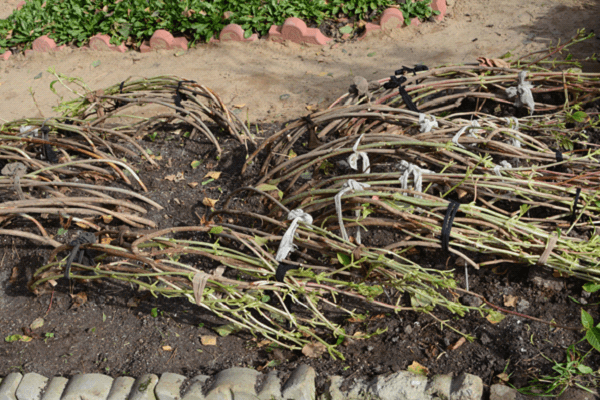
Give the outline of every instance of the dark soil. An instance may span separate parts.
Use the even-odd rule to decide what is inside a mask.
[[[191,377],[200,374],[213,374],[225,368],[240,366],[269,371],[267,364],[274,359],[283,378],[300,364],[308,364],[316,368],[318,389],[322,390],[329,375],[339,375],[349,378],[367,377],[404,370],[415,361],[429,369],[429,375],[471,373],[481,377],[486,387],[500,381],[497,375],[504,371],[511,375],[511,383],[519,387],[526,385],[531,378],[552,373],[553,364],[547,358],[560,362],[566,362],[566,348],[583,338],[581,331],[558,328],[513,315],[494,325],[475,312],[461,318],[440,310],[436,315],[476,339],[450,351],[461,337],[426,315],[409,312],[394,315],[375,307],[369,308],[370,319],[356,323],[344,322],[347,333],[372,332],[380,328],[387,331],[371,339],[346,343],[341,349],[346,360],[336,360],[327,355],[312,360],[297,352],[265,346],[248,331],[217,338],[217,346],[201,345],[201,336],[215,334],[213,328],[225,322],[182,298],[155,298],[126,285],[107,282],[60,280],[54,290],[35,296],[26,289],[35,269],[43,265],[52,249],[37,246],[24,239],[0,236],[0,338],[21,333],[38,317],[44,317],[44,326],[34,331],[32,342],[0,342],[0,377],[12,372],[35,372],[48,376],[71,376],[78,373],[101,373],[115,376],[173,372]],[[245,148],[232,138],[222,135],[223,156],[217,161],[212,145],[202,138],[187,139],[164,132],[153,142],[145,139],[143,146],[151,149],[154,155],[161,157],[159,170],[152,170],[142,163],[140,173],[149,190],[147,196],[165,206],[165,210],[146,215],[162,227],[198,224],[201,217],[210,211],[201,203],[204,197],[223,199],[231,191],[254,182],[258,167],[244,178],[239,172],[245,159]],[[580,316],[582,307],[599,321],[598,296],[582,293],[582,282],[574,279],[553,278],[550,270],[498,265],[493,269],[469,270],[469,289],[485,296],[489,301],[501,307],[566,326],[581,327]],[[453,256],[449,258],[436,251],[424,250],[413,254],[413,259],[430,268],[454,269],[460,286],[465,287],[464,265]],[[382,245],[392,242],[393,234],[385,230],[371,230],[367,239]],[[600,369],[600,354],[593,351],[584,362],[595,370]],[[534,285],[533,276],[553,281],[555,290]],[[202,185],[207,171],[223,171],[218,180]],[[67,244],[77,233],[77,227],[71,227],[66,235],[56,238]],[[173,183],[164,177],[184,171],[185,180]],[[262,134],[269,135],[278,126],[262,126]],[[88,299],[80,306],[75,300],[82,292]],[[590,348],[585,341],[577,345],[582,354]],[[34,230],[33,226],[24,224],[10,229]],[[200,167],[193,169],[190,164],[195,160],[201,161]],[[516,296],[516,306],[510,306],[511,296]],[[6,198],[13,198],[15,193],[1,193]],[[58,226],[57,222],[49,231],[56,234]],[[201,183],[192,189],[189,182]],[[476,301],[463,297],[464,302]]]

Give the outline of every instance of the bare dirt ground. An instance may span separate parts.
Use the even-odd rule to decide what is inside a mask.
[[[91,284],[59,282],[56,292],[35,297],[25,289],[31,273],[43,263],[49,249],[34,249],[30,242],[5,236],[0,238],[0,339],[18,332],[42,315],[46,322],[38,338],[28,343],[6,343],[0,340],[0,377],[14,371],[35,372],[49,376],[96,372],[113,375],[175,372],[190,376],[200,373],[210,374],[232,366],[262,368],[273,361],[281,363],[278,368],[284,375],[303,362],[314,366],[319,374],[318,387],[322,389],[328,373],[352,378],[403,370],[414,360],[429,368],[431,374],[468,372],[480,376],[488,388],[506,368],[517,388],[526,384],[531,376],[549,373],[552,366],[541,354],[563,362],[566,348],[581,338],[580,332],[557,329],[510,317],[495,326],[476,316],[457,322],[462,331],[471,333],[478,339],[450,353],[445,350],[460,337],[449,331],[439,331],[427,316],[407,313],[396,318],[377,315],[363,323],[345,327],[348,332],[388,328],[387,332],[367,342],[350,343],[343,351],[347,360],[308,359],[297,352],[261,349],[248,332],[219,339],[217,347],[201,346],[198,337],[212,333],[211,328],[223,322],[182,299],[156,299],[112,283]],[[371,79],[386,77],[403,65],[475,62],[477,56],[497,57],[509,51],[521,56],[572,37],[579,28],[599,31],[600,1],[575,1],[459,0],[443,23],[429,23],[387,34],[381,33],[356,43],[332,44],[321,48],[269,43],[202,45],[176,58],[176,51],[145,54],[131,52],[124,54],[67,50],[53,54],[35,54],[27,59],[20,55],[0,64],[0,116],[3,120],[54,115],[52,108],[60,99],[48,89],[55,77],[46,71],[51,67],[68,76],[80,78],[93,89],[104,88],[129,78],[171,74],[198,81],[217,92],[230,108],[234,106],[252,123],[282,123],[308,114],[307,106],[325,107],[347,89],[356,74]],[[151,190],[148,196],[164,205],[173,224],[193,224],[197,202],[217,187],[198,188],[195,193],[182,184],[165,183],[164,176],[184,169],[201,179],[209,165],[190,171],[190,161],[209,154],[210,145],[198,142],[184,144],[159,138],[154,142],[143,143],[166,160],[158,171],[140,171]],[[508,294],[529,300],[528,314],[570,325],[577,324],[580,307],[569,299],[570,294],[580,300],[581,282],[571,279],[566,282],[567,291],[553,292],[533,287],[526,269],[514,269],[499,277],[484,269],[474,274],[471,284],[499,305]],[[224,172],[223,195],[245,183],[239,174],[240,164],[233,141],[228,141],[218,166],[210,166]],[[600,50],[600,41],[594,38],[571,49],[576,57],[587,57]],[[86,292],[88,301],[80,307],[74,306],[70,294]],[[439,263],[435,256],[424,251],[420,262],[433,268]],[[0,18],[18,2],[10,0],[0,5]],[[587,359],[591,367],[599,369],[600,357],[597,353]],[[583,65],[586,70],[597,71],[600,64],[590,62]],[[57,85],[60,96],[73,96]],[[152,307],[160,310],[156,318],[151,316]],[[597,321],[597,307],[589,310]],[[171,345],[173,352],[162,348]],[[133,298],[138,307],[130,306]]]
[[[53,54],[36,54],[28,58],[20,55],[0,64],[0,119],[9,120],[26,117],[53,116],[52,109],[60,99],[48,89],[50,82],[55,79],[47,70],[52,66],[58,73],[81,78],[93,89],[103,88],[122,81],[130,76],[143,77],[171,74],[198,81],[216,91],[224,100],[227,106],[244,105],[242,112],[253,122],[267,122],[288,120],[307,114],[306,105],[325,107],[347,89],[355,75],[361,75],[369,80],[388,76],[403,65],[422,63],[426,65],[475,62],[477,56],[497,57],[507,52],[523,55],[546,47],[552,43],[572,37],[579,28],[600,32],[600,2],[591,0],[553,0],[524,2],[519,0],[458,0],[445,21],[440,23],[426,23],[418,27],[405,28],[391,33],[379,33],[359,42],[327,45],[323,47],[307,47],[291,43],[282,45],[261,40],[257,43],[234,43],[201,45],[178,57],[172,51],[144,54],[129,52],[124,54],[91,52],[67,49]],[[595,38],[573,49],[576,56],[589,56],[600,51],[600,40]],[[5,15],[17,0],[0,3],[0,16]],[[38,110],[29,92],[31,87],[40,110]],[[600,65],[592,64],[586,67],[597,69]],[[59,93],[68,97],[69,93]]]

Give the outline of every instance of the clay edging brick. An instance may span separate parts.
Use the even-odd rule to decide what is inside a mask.
[[[434,10],[436,10],[440,12],[440,14],[434,17],[436,20],[441,21],[443,20],[445,15],[447,11],[447,7],[446,0],[432,0],[431,7]]]
[[[56,51],[64,49],[66,45],[57,46],[54,40],[50,38],[46,35],[43,35],[34,40],[32,44],[32,50],[40,52],[47,52]]]
[[[287,18],[282,26],[273,25],[269,30],[267,40],[281,42],[285,40],[289,40],[295,43],[302,44],[307,44],[324,45],[333,40],[325,36],[316,28],[308,28],[305,22],[298,18],[291,17]]]
[[[9,50],[7,50],[2,54],[0,56],[0,60],[2,60],[7,61],[10,57],[12,54],[13,53]]]
[[[229,41],[250,42],[258,40],[258,34],[254,33],[249,38],[245,38],[244,35],[245,32],[241,26],[237,24],[230,24],[225,26],[220,33],[219,37],[219,41],[224,42]]]
[[[144,42],[140,48],[140,52],[146,52],[154,50],[166,50],[179,49],[188,50],[188,41],[183,37],[174,38],[171,33],[162,29],[158,29],[160,30],[155,31],[148,43]]]
[[[127,52],[127,48],[123,42],[117,46],[110,44],[110,36],[105,34],[99,33],[89,39],[89,49],[97,51],[115,51],[123,53]]]

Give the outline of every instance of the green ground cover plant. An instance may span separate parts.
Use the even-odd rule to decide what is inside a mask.
[[[340,16],[359,19],[376,16],[395,2],[388,0],[334,0],[327,2],[323,0],[260,0],[237,1],[215,0],[210,1],[196,0],[177,1],[165,0],[31,0],[4,20],[0,20],[0,54],[10,47],[26,46],[42,35],[48,35],[59,44],[85,45],[89,38],[99,33],[110,35],[113,45],[124,41],[138,46],[158,29],[165,29],[177,36],[185,36],[193,43],[200,41],[208,41],[230,23],[239,24],[245,31],[246,38],[255,32],[265,36],[272,25],[280,25],[289,17],[297,17],[314,24],[319,24],[325,20],[335,20]],[[426,18],[439,12],[431,10],[431,0],[420,0],[415,3],[409,2],[399,5],[405,18]]]

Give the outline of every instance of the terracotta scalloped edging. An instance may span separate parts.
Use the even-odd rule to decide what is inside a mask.
[[[308,28],[305,22],[299,18],[291,17],[286,19],[282,26],[272,25],[265,40],[280,42],[287,40],[299,44],[324,45],[333,40],[323,35],[318,28]],[[154,32],[150,40],[143,43],[140,48],[140,52],[144,53],[157,50],[166,50],[179,49],[188,50],[188,41],[183,37],[175,37],[168,31],[161,29]],[[366,23],[364,33],[357,39],[361,40],[376,31],[398,29],[404,27],[404,18],[401,11],[396,8],[387,8],[382,14],[379,24]],[[248,38],[244,38],[244,31],[239,24],[229,24],[222,29],[219,35],[219,40],[211,38],[210,43],[231,41],[250,42],[257,41],[259,36],[255,33]],[[108,51],[126,52],[127,48],[123,42],[117,46],[110,44],[110,36],[103,34],[97,34],[90,39],[88,48],[97,51]],[[45,35],[34,40],[32,44],[33,50],[25,50],[26,56],[34,51],[47,52],[61,50],[67,46],[57,46],[54,40]],[[441,22],[447,12],[446,0],[432,0],[431,6],[433,10],[439,11],[441,13],[433,18]],[[0,55],[0,60],[8,60],[13,53],[8,50]],[[421,24],[418,18],[412,18],[410,25],[417,26]],[[24,5],[26,1],[21,1],[17,6],[18,10]],[[348,39],[350,34],[344,34],[342,38]]]

